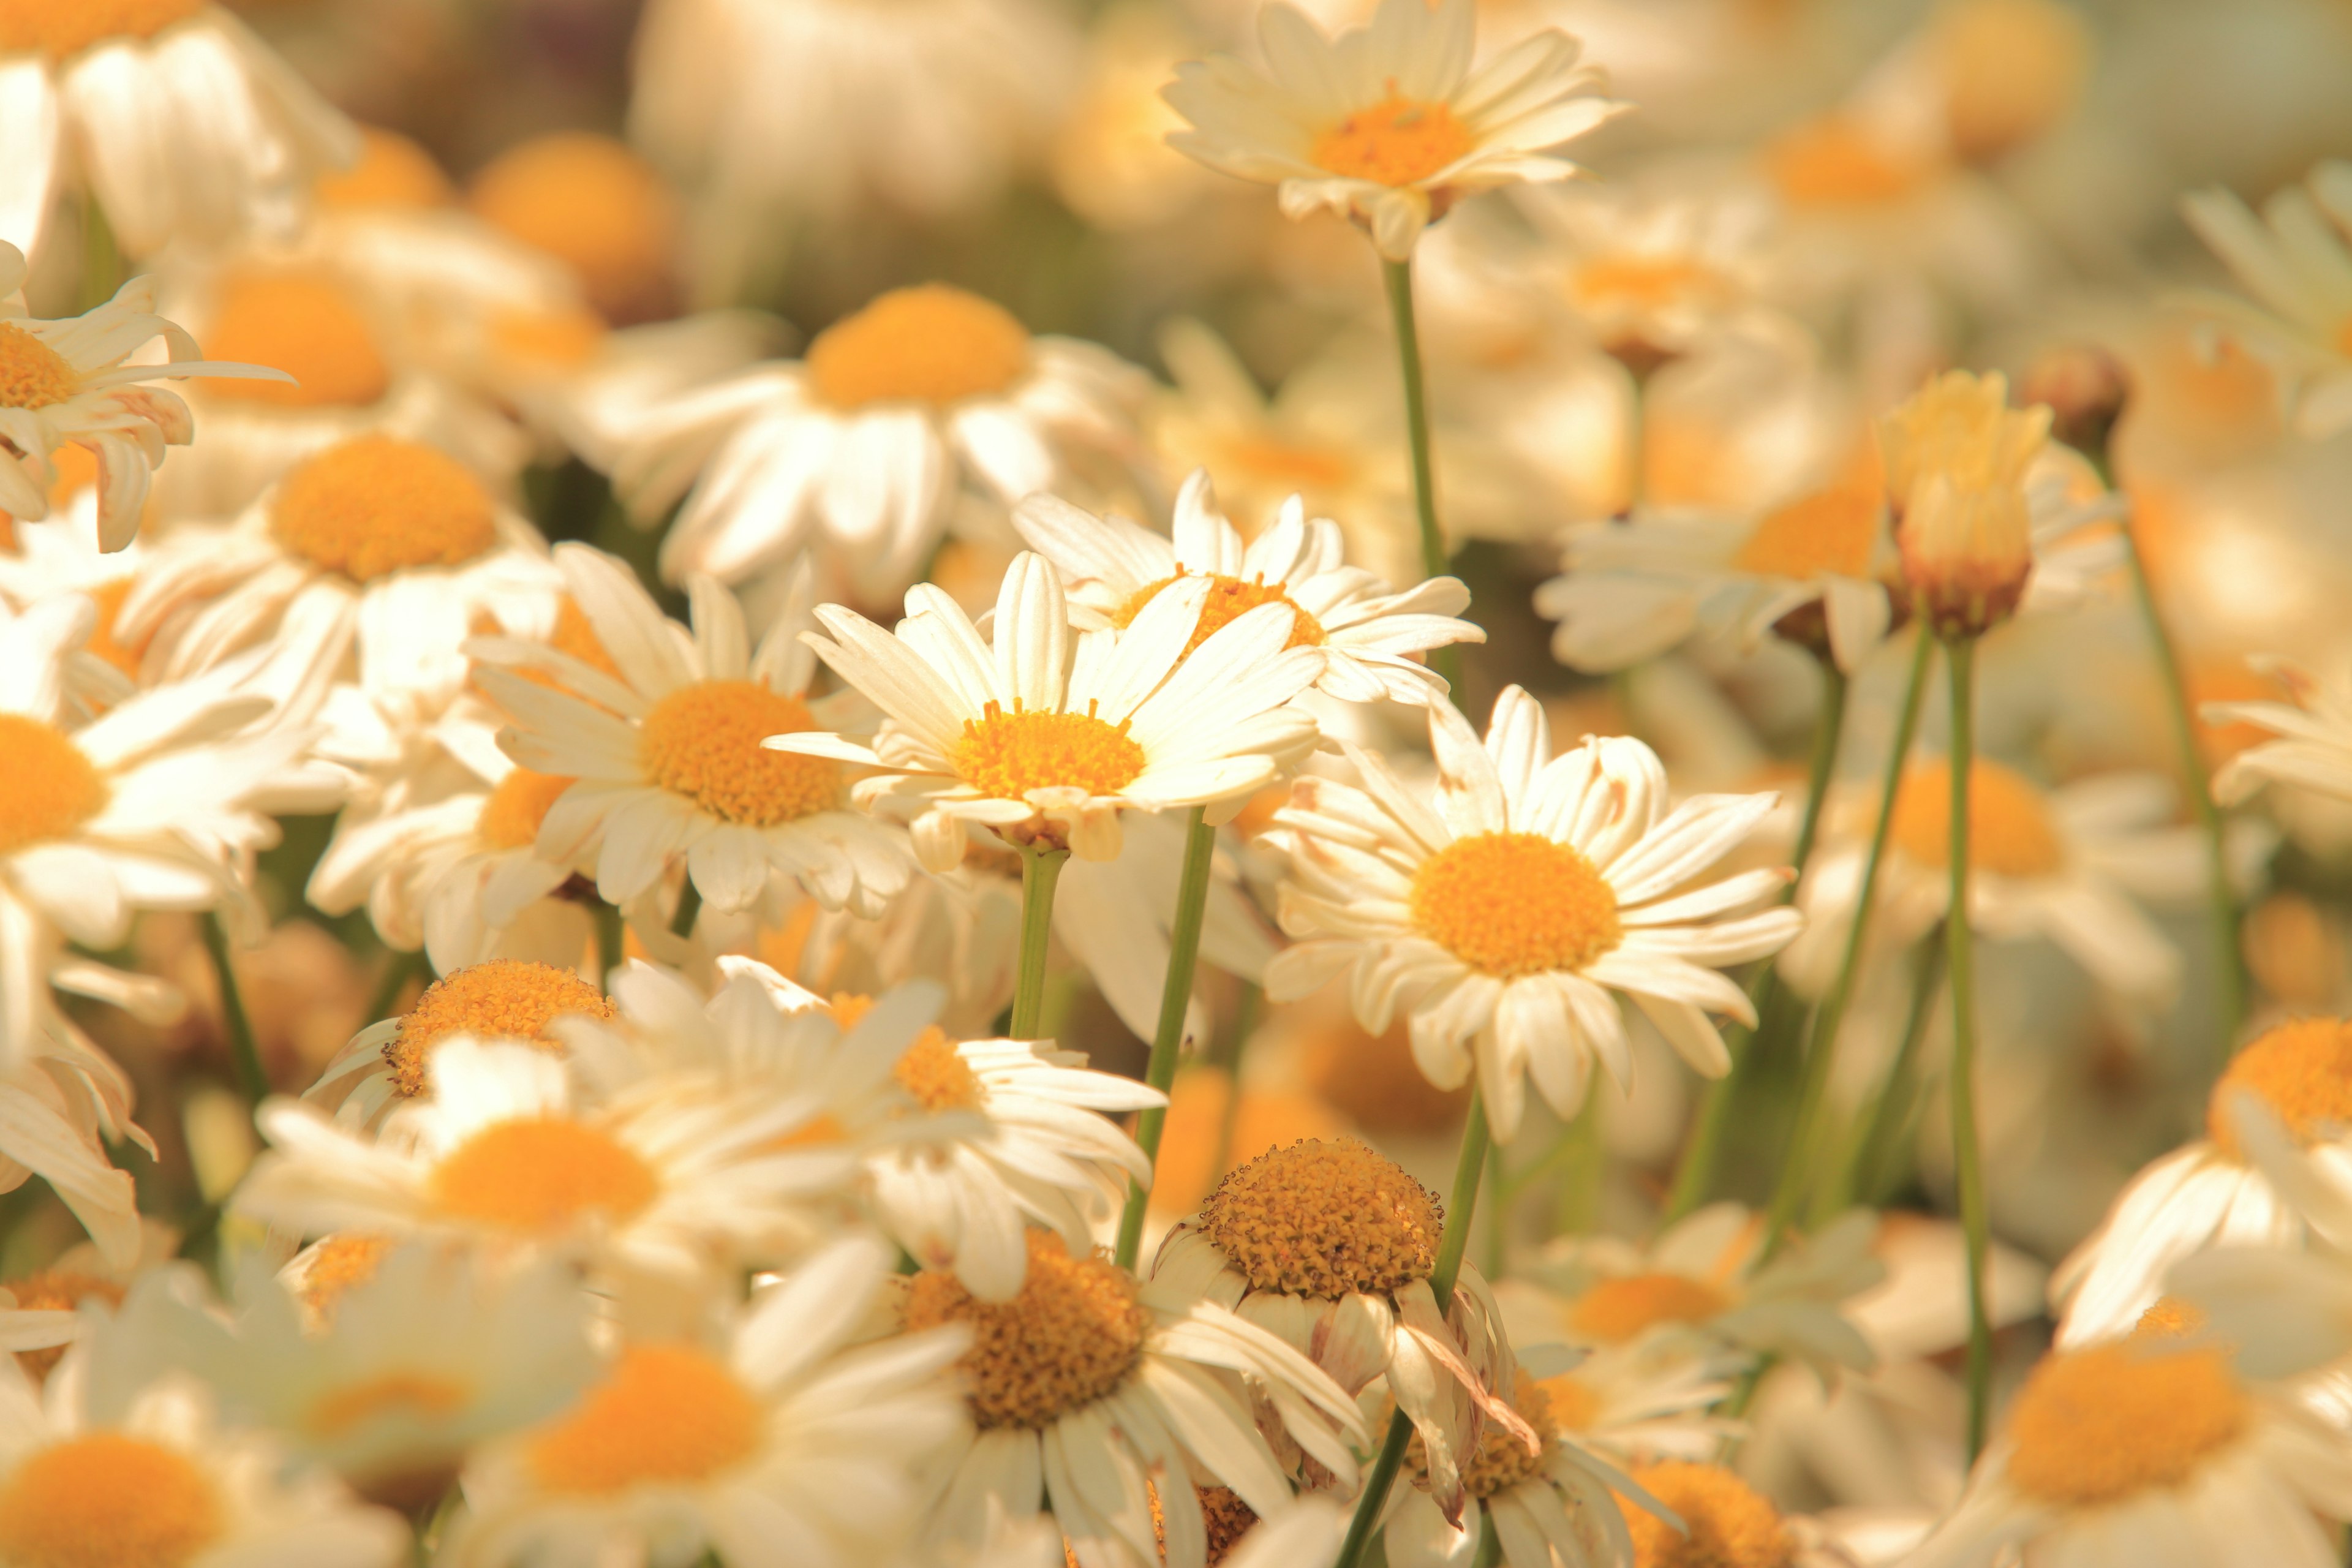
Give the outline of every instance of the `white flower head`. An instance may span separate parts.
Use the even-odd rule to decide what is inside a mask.
[[[2221,296],[2200,299],[2263,347],[2283,352],[2297,373],[2294,392],[2296,424],[2302,434],[2317,440],[2352,423],[2352,164],[2331,159],[2313,168],[2303,186],[2286,186],[2267,197],[2259,218],[2235,194],[2216,187],[2183,196],[2182,215],[2257,303]]]

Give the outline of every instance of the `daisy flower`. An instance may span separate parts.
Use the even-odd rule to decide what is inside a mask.
[[[1354,216],[1369,228],[1383,258],[1407,260],[1423,229],[1465,195],[1511,184],[1568,180],[1582,171],[1547,151],[1589,132],[1627,107],[1591,95],[1602,75],[1580,62],[1580,45],[1555,28],[1532,34],[1473,70],[1475,10],[1470,0],[1382,0],[1370,26],[1329,38],[1289,5],[1269,5],[1259,13],[1258,39],[1268,67],[1264,72],[1229,55],[1181,65],[1165,94],[1192,127],[1171,137],[1171,143],[1214,169],[1278,187],[1282,210],[1294,219],[1322,209]]]
[[[16,128],[9,172],[0,188],[0,237],[36,252],[54,207],[79,185],[88,189],[124,250],[142,257],[175,239],[209,247],[260,230],[282,235],[296,226],[314,178],[329,168],[350,163],[358,151],[354,129],[227,10],[204,0],[77,0],[13,7],[0,24],[0,121]]]
[[[1288,645],[1296,612],[1271,602],[1244,612],[1188,654],[1213,584],[1206,576],[1183,577],[1150,600],[1128,628],[1072,634],[1068,604],[1056,573],[1042,556],[1024,552],[1006,570],[985,643],[964,611],[937,587],[920,583],[907,593],[908,617],[888,633],[841,605],[821,605],[816,613],[832,637],[807,634],[809,645],[888,717],[870,749],[835,734],[774,735],[771,747],[884,770],[856,786],[862,803],[894,795],[913,807],[915,848],[928,868],[948,870],[962,858],[967,824],[1024,842],[1045,840],[1097,861],[1118,857],[1120,810],[1238,805],[1313,742],[1315,721],[1287,704],[1323,673],[1323,650]]]
[[[1417,798],[1381,757],[1342,741],[1360,784],[1305,777],[1275,821],[1291,864],[1279,890],[1279,921],[1298,942],[1267,967],[1266,991],[1276,1000],[1297,1000],[1345,973],[1360,1024],[1376,1035],[1404,1007],[1417,1065],[1433,1086],[1452,1089],[1475,1076],[1497,1139],[1509,1141],[1522,1121],[1527,1075],[1559,1115],[1576,1114],[1597,1058],[1621,1084],[1630,1071],[1629,1042],[1612,991],[1630,996],[1695,1069],[1719,1077],[1730,1064],[1708,1010],[1753,1022],[1754,1009],[1738,985],[1716,970],[1775,953],[1798,931],[1802,917],[1784,906],[1761,909],[1789,879],[1784,868],[1757,868],[1690,889],[1690,882],[1743,840],[1777,804],[1775,795],[1697,796],[1669,812],[1664,770],[1650,748],[1632,738],[1595,738],[1555,759],[1541,706],[1516,685],[1500,694],[1485,744],[1450,702],[1431,704],[1428,724],[1441,786],[1434,800]]]
[[[2259,217],[2236,195],[2220,187],[2191,193],[2180,202],[2183,216],[2257,302],[2206,295],[2199,299],[2259,342],[2286,352],[2302,373],[2294,390],[2295,422],[2303,434],[2316,440],[2352,425],[2352,164],[2332,160],[2314,167],[2302,186],[2284,186],[2267,198]]]
[[[2240,805],[2270,783],[2296,786],[2341,799],[2352,799],[2352,670],[2324,679],[2290,662],[2272,659],[2260,667],[2285,685],[2291,700],[2208,703],[2201,712],[2208,725],[2243,724],[2264,737],[2230,758],[2214,774],[2212,785],[2219,805]]]
[[[1024,539],[1062,573],[1075,624],[1080,630],[1129,626],[1155,595],[1180,577],[1204,576],[1213,585],[1192,640],[1196,646],[1245,611],[1265,603],[1286,603],[1295,614],[1289,645],[1323,647],[1327,664],[1316,688],[1342,700],[1424,702],[1446,690],[1444,679],[1408,656],[1449,644],[1485,641],[1483,630],[1457,616],[1469,604],[1469,591],[1454,576],[1431,578],[1402,595],[1368,571],[1346,565],[1341,529],[1328,518],[1307,521],[1301,498],[1290,496],[1275,521],[1248,543],[1220,510],[1205,468],[1188,477],[1177,500],[1171,539],[1121,518],[1100,518],[1050,495],[1033,496],[1016,507],[1013,521]]]
[[[818,333],[801,360],[763,363],[648,408],[613,464],[614,488],[640,521],[656,520],[685,497],[662,546],[662,574],[672,581],[698,572],[732,584],[810,549],[838,566],[867,598],[887,597],[918,576],[956,510],[974,494],[1000,510],[1035,491],[1114,480],[1140,456],[1135,422],[1150,384],[1145,374],[1090,342],[1032,332],[997,303],[945,284],[890,290]]]
[[[919,1495],[919,1467],[964,1428],[952,1387],[940,1375],[971,1341],[962,1329],[906,1335],[862,1347],[855,1342],[890,1277],[887,1247],[855,1235],[833,1242],[778,1284],[761,1289],[722,1331],[703,1340],[625,1342],[597,1383],[548,1423],[488,1447],[467,1468],[464,1509],[444,1550],[452,1563],[489,1565],[524,1560],[562,1568],[690,1562],[707,1552],[740,1568],[881,1562],[908,1532]]]
[[[567,131],[527,139],[505,149],[473,175],[466,199],[472,212],[492,228],[559,262],[573,278],[590,307],[604,321],[625,324],[674,314],[679,216],[677,199],[646,161],[615,140],[590,132]]]
[[[700,898],[719,912],[750,907],[777,877],[790,878],[824,905],[876,916],[913,871],[900,834],[845,807],[844,772],[832,755],[792,755],[762,748],[763,738],[828,728],[839,701],[806,700],[815,659],[801,641],[806,622],[807,574],[797,575],[782,614],[753,648],[735,596],[706,577],[690,582],[693,633],[669,621],[625,563],[581,544],[563,544],[554,553],[563,584],[618,673],[608,676],[551,647],[507,639],[481,639],[469,646],[488,665],[476,679],[514,719],[499,743],[520,766],[573,781],[544,813],[535,851],[546,864],[593,866],[599,896],[618,907],[656,889],[680,863]],[[537,684],[527,675],[544,671],[562,685]]]
[[[902,1322],[909,1332],[968,1323],[971,1347],[959,1359],[973,1424],[940,1468],[932,1527],[941,1540],[976,1544],[987,1538],[991,1518],[1025,1519],[1048,1507],[1080,1560],[1118,1568],[1205,1568],[1206,1542],[1202,1510],[1189,1488],[1160,1490],[1158,1529],[1149,1500],[1153,1476],[1220,1482],[1263,1518],[1290,1500],[1291,1487],[1252,1418],[1255,1402],[1271,1405],[1292,1436],[1333,1454],[1342,1491],[1356,1472],[1347,1448],[1370,1442],[1353,1403],[1314,1363],[1275,1336],[1210,1302],[1165,1300],[1100,1254],[1072,1255],[1051,1232],[1030,1231],[1028,1266],[1019,1295],[1003,1305],[978,1301],[951,1276],[929,1269],[914,1277],[902,1300]]]
[[[1528,187],[1515,194],[1518,207],[1544,242],[1532,261],[1535,272],[1577,315],[1596,342],[1622,363],[1645,370],[1761,321],[1768,278],[1763,246],[1770,213],[1750,190],[1717,194],[1674,186],[1649,191],[1560,186]]]

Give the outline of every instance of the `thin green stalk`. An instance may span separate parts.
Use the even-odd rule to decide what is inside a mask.
[[[689,873],[683,880],[680,894],[670,924],[671,932],[682,939],[691,935],[703,901],[701,893]]]
[[[1485,1184],[1496,1196],[1489,1205],[1482,1258],[1482,1271],[1489,1278],[1500,1278],[1506,1268],[1510,1190],[1505,1177],[1501,1145],[1490,1143],[1486,1160]]]
[[[2167,699],[2168,710],[2185,789],[2206,847],[2210,929],[2220,1014],[2215,1068],[2226,1063],[2248,1009],[2248,987],[2240,939],[2241,912],[2231,873],[2221,814],[2212,795],[2179,655],[2159,612],[2132,529],[2124,530],[2126,557],[2137,606],[2148,635]]]
[[[1016,989],[1008,1026],[1011,1038],[1034,1039],[1045,1000],[1046,961],[1050,941],[1054,897],[1058,878],[1070,852],[1066,848],[1042,849],[1033,845],[1013,845],[1022,858],[1022,921]]]
[[[625,921],[619,908],[601,900],[594,905],[598,975],[600,984],[608,982],[611,973],[624,962],[625,951]]]
[[[366,1021],[373,1022],[392,1016],[402,994],[412,978],[427,970],[422,952],[394,951],[388,953],[386,967],[364,1015]]]
[[[1980,1162],[1975,1100],[1976,1019],[1974,1006],[1972,931],[1969,917],[1969,789],[1973,758],[1973,641],[1962,636],[1946,643],[1951,695],[1950,815],[1949,842],[1950,895],[1946,928],[1954,1026],[1949,1090],[1958,1193],[1967,1251],[1969,1329],[1968,1354],[1968,1457],[1971,1465],[1984,1447],[1990,1416],[1991,1332],[1985,1291],[1990,1247],[1990,1222]]]
[[[1885,1187],[1895,1147],[1913,1112],[1917,1059],[1945,971],[1946,935],[1937,930],[1920,946],[1915,964],[1912,994],[1905,1027],[1871,1114],[1855,1143],[1853,1154],[1834,1187],[1834,1199],[1828,1212],[1839,1212],[1855,1201],[1874,1204]]]
[[[1422,555],[1425,578],[1447,575],[1450,559],[1437,515],[1430,429],[1425,399],[1425,382],[1413,301],[1412,265],[1409,259],[1382,262],[1401,366]],[[1446,679],[1457,703],[1461,701],[1459,649],[1450,645],[1430,650],[1430,666]]]
[[[257,1105],[271,1092],[271,1086],[260,1059],[249,1017],[232,963],[229,939],[217,911],[207,911],[203,921],[204,940],[218,980],[224,1023],[238,1082],[248,1101]]]
[[[1933,642],[1923,626],[1917,637],[1895,733],[1883,770],[1878,809],[1836,978],[1814,1015],[1803,1066],[1797,1108],[1787,1151],[1768,1216],[1763,1247],[1768,1256],[1780,1245],[1789,1226],[1795,1220],[1822,1157],[1821,1113],[1834,1061],[1838,1032],[1858,981],[1882,865],[1895,815],[1895,808],[1924,697]]]
[[[1489,1139],[1483,1094],[1474,1093],[1461,1143],[1436,1261],[1429,1282],[1440,1308],[1449,1312],[1472,1224]],[[1412,1423],[1401,1409],[1392,1415],[1388,1431],[1362,1489],[1334,1568],[1358,1568],[1369,1542],[1378,1526],[1412,1434]]]
[[[1165,1094],[1172,1083],[1192,995],[1217,832],[1205,822],[1204,808],[1195,807],[1191,811],[1160,1016],[1145,1076],[1146,1085]],[[1131,1181],[1124,1209],[1115,1258],[1119,1267],[1132,1270],[1137,1266],[1148,1196],[1148,1187]],[[1167,1114],[1165,1105],[1142,1110],[1139,1115],[1136,1142],[1154,1168]],[[1232,1083],[1232,1096],[1238,1100],[1238,1080]]]

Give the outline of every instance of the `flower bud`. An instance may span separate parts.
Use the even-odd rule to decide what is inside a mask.
[[[2052,412],[2045,406],[2019,412],[2007,407],[2004,378],[1955,372],[1937,378],[1881,421],[1880,435],[1905,580],[1919,614],[1943,637],[1977,636],[2013,614],[2032,569],[2031,515],[2023,487],[2024,475],[2047,440]]]

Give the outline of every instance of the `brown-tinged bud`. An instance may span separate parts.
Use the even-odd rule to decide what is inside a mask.
[[[2027,405],[2046,405],[2053,412],[2052,435],[2059,442],[2104,465],[2110,435],[2132,393],[2129,374],[2119,359],[2100,345],[2078,342],[2056,346],[2039,355],[2020,380],[2018,400]]]
[[[1940,637],[1977,636],[2013,614],[2032,571],[2031,515],[2023,487],[2026,471],[2046,443],[2052,413],[2046,406],[2019,411],[2007,406],[2004,377],[1952,372],[1936,379],[1881,420],[1880,432],[1904,579],[1915,606]]]

